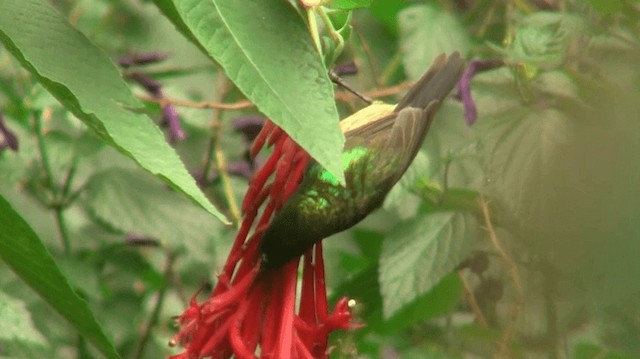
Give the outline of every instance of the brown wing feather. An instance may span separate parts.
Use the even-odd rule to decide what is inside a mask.
[[[345,150],[361,145],[373,148],[380,148],[389,147],[399,150],[403,148],[385,142],[389,140],[389,131],[399,131],[405,135],[414,134],[415,138],[406,138],[404,145],[410,156],[406,159],[410,162],[414,157],[417,149],[412,146],[421,144],[435,114],[439,106],[456,84],[464,69],[464,62],[457,52],[448,57],[442,54],[436,58],[430,68],[401,100],[392,113],[376,120],[348,131],[345,134],[347,141],[345,145]],[[409,122],[400,126],[396,123],[401,118]]]
[[[393,182],[397,181],[401,177],[412,162],[420,148],[439,106],[438,102],[434,101],[424,109],[413,108],[409,107],[404,109],[399,112],[393,126],[384,151],[387,153],[401,153],[402,155],[398,160],[397,167],[398,175]]]

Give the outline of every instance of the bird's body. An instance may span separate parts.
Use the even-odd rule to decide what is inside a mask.
[[[387,194],[404,173],[420,148],[430,125],[438,108],[462,75],[464,63],[457,53],[447,58],[443,54],[437,58],[427,72],[401,100],[397,106],[374,104],[340,122],[346,139],[343,156],[346,185],[342,186],[330,173],[314,162],[310,165],[296,191],[287,201],[269,226],[263,237],[261,245],[264,265],[270,268],[277,268],[303,253],[316,242],[353,226],[382,205]]]

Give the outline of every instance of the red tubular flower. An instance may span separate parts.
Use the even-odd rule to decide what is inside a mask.
[[[261,270],[260,241],[272,218],[296,189],[310,160],[309,155],[285,133],[268,120],[254,142],[250,153],[254,156],[266,145],[274,147],[274,151],[262,167],[251,179],[242,207],[243,220],[232,249],[209,299],[201,304],[192,298],[190,305],[178,319],[181,328],[170,343],[180,345],[186,350],[170,359],[194,359],[208,357],[219,359],[232,357],[241,358],[327,358],[328,335],[334,330],[351,328],[351,315],[345,298],[338,302],[333,313],[329,313],[327,302],[321,243],[306,251],[303,262],[303,276],[299,309],[296,314],[296,293],[299,258],[278,269]]]

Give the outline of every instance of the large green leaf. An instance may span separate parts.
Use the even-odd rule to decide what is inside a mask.
[[[546,68],[554,68],[563,64],[569,54],[567,49],[574,48],[583,40],[585,24],[579,16],[556,13],[538,12],[527,16],[521,20],[509,49],[504,51],[506,59],[511,63],[524,62]]]
[[[173,0],[174,5],[181,18],[201,45],[213,59],[221,65],[227,75],[234,83],[264,114],[281,127],[317,161],[339,178],[343,179],[341,160],[344,137],[338,126],[339,118],[335,104],[333,88],[321,59],[314,47],[302,19],[283,1],[248,0],[244,1],[226,0]]]
[[[0,4],[0,40],[5,46],[38,81],[72,112],[106,141],[137,162],[140,166],[163,179],[189,196],[204,208],[222,221],[226,221],[223,215],[213,207],[200,190],[173,149],[167,144],[162,133],[147,116],[130,111],[134,108],[141,108],[142,104],[134,97],[113,63],[85,37],[71,26],[57,11],[44,1],[36,0],[2,0]]]
[[[462,285],[459,279],[455,273],[451,273],[445,277],[429,290],[421,294],[411,302],[405,305],[391,316],[377,323],[372,323],[380,331],[386,333],[397,333],[423,321],[450,313],[459,301],[462,293]]]
[[[439,212],[426,216],[420,215],[408,221],[400,223],[385,239],[380,257],[380,275],[379,279],[383,301],[383,309],[384,317],[388,318],[413,301],[430,290],[462,261],[473,247],[478,227],[475,219],[472,215],[455,212]]]
[[[216,224],[207,220],[208,216],[205,212],[180,196],[170,191],[138,171],[116,168],[112,168],[96,174],[91,178],[87,186],[86,204],[91,214],[101,222],[121,232],[131,232],[141,235],[151,236],[160,240],[174,248],[183,246],[192,246],[199,249],[191,251],[195,256],[205,256],[200,259],[211,259],[212,252],[206,253],[206,248],[211,249],[212,241],[216,231]]]
[[[544,212],[542,205],[549,199],[544,196],[549,192],[545,190],[553,162],[558,156],[558,152],[569,140],[575,123],[562,111],[553,107],[544,108],[544,102],[540,107],[526,106],[513,88],[513,75],[506,69],[501,69],[479,75],[475,82],[479,117],[479,121],[474,127],[480,140],[479,151],[485,174],[484,191],[495,204],[494,208],[502,223],[512,228],[524,226],[530,230],[534,225],[544,225],[540,215]],[[574,101],[576,91],[560,72],[545,72],[530,83],[535,97],[552,96],[557,99],[564,97],[568,100]]]
[[[454,16],[442,9],[428,5],[415,5],[402,10],[398,16],[398,20],[400,32],[400,49],[405,70],[410,79],[417,80],[429,66],[437,55],[444,52],[449,54],[455,51],[460,52],[464,58],[470,47],[470,42],[464,28]]]
[[[4,198],[0,196],[0,250],[0,257],[5,262],[30,286],[47,302],[77,329],[79,333],[92,343],[108,358],[120,358],[113,345],[106,336],[85,301],[78,296],[73,290],[38,237],[24,220],[11,206]]]

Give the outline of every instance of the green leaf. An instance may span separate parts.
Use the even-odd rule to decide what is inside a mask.
[[[398,22],[397,15],[403,8],[407,6],[407,2],[403,0],[374,0],[371,5],[369,9],[372,15],[388,29],[392,34],[397,35],[398,33]]]
[[[623,9],[623,0],[586,0],[596,11],[602,15],[610,15],[619,12]]]
[[[476,219],[472,215],[453,212],[440,212],[425,216],[417,216],[413,219],[399,224],[384,241],[380,259],[380,274],[379,278],[383,300],[383,312],[385,318],[389,318],[410,303],[430,290],[462,261],[473,247],[477,226]]]
[[[469,52],[470,44],[467,33],[464,28],[454,16],[443,10],[430,5],[415,5],[402,10],[398,15],[400,34],[400,50],[405,71],[410,79],[417,80],[424,72],[438,55],[443,52],[449,54],[455,51],[460,52],[463,58]]]
[[[338,126],[339,118],[335,104],[333,88],[321,59],[314,47],[302,19],[283,1],[248,0],[240,2],[233,0],[174,0],[177,11],[201,45],[213,59],[221,65],[227,75],[234,83],[264,114],[281,127],[316,160],[343,182],[341,155],[344,143],[344,137]]]
[[[213,207],[200,190],[173,149],[167,144],[162,133],[147,116],[131,112],[132,108],[141,108],[142,104],[134,97],[113,63],[85,37],[71,26],[57,11],[45,2],[38,0],[7,0],[0,2],[0,40],[5,46],[35,78],[65,106],[106,141],[137,162],[141,167],[163,179],[187,195],[204,208],[222,221],[226,221],[223,215]]]
[[[3,344],[9,342],[17,341],[39,346],[46,346],[47,342],[43,336],[34,325],[32,320],[31,315],[24,302],[13,298],[0,289],[0,318],[3,318],[0,322],[0,340]]]
[[[207,254],[206,247],[211,251],[212,240],[217,230],[216,225],[205,212],[177,194],[165,188],[151,177],[140,171],[112,168],[95,174],[89,181],[86,192],[87,197],[85,202],[90,213],[101,222],[108,225],[112,228],[125,233],[130,232],[153,237],[158,239],[174,248],[185,246],[193,246],[199,248],[190,252],[197,256],[203,256],[203,260],[211,258],[211,253]]]
[[[524,62],[548,69],[562,65],[567,55],[567,49],[577,47],[582,38],[585,25],[582,19],[575,15],[546,12],[538,12],[523,18],[519,24],[510,48],[506,52],[506,59],[511,62]]]
[[[430,164],[430,181],[437,181],[442,187],[454,188],[480,189],[484,175],[478,159],[478,140],[474,134],[475,128],[466,124],[461,103],[454,101],[446,101],[441,107],[437,114],[434,122],[431,126],[423,147],[426,151]]]
[[[573,359],[594,359],[596,358],[601,359],[630,359],[636,357],[632,355],[614,352],[602,347],[595,344],[587,343],[580,343],[576,344],[573,350]]]
[[[332,0],[331,4],[333,8],[344,10],[351,10],[361,8],[366,8],[371,6],[373,0]]]
[[[0,197],[0,256],[14,271],[18,275],[57,311],[77,329],[79,333],[92,343],[108,358],[120,358],[113,345],[106,336],[85,301],[75,293],[40,240],[30,227],[2,196]]]
[[[557,157],[557,150],[569,140],[571,132],[571,121],[564,113],[551,107],[541,109],[531,106],[523,106],[515,92],[508,93],[500,91],[501,81],[505,80],[509,83],[507,72],[501,70],[479,76],[476,83],[478,111],[480,115],[478,123],[474,126],[481,141],[480,152],[485,174],[484,191],[500,207],[498,215],[501,219],[514,226],[539,224],[540,205],[544,202],[541,195],[545,193],[545,180],[548,176],[552,160]],[[534,82],[534,90],[547,92],[548,76],[544,76],[545,81],[538,83]],[[557,89],[558,94],[562,91]]]
[[[459,301],[462,291],[462,284],[455,273],[445,277],[431,289],[417,297],[414,301],[404,306],[389,318],[381,323],[383,332],[388,333],[398,332],[422,321],[449,313]]]

